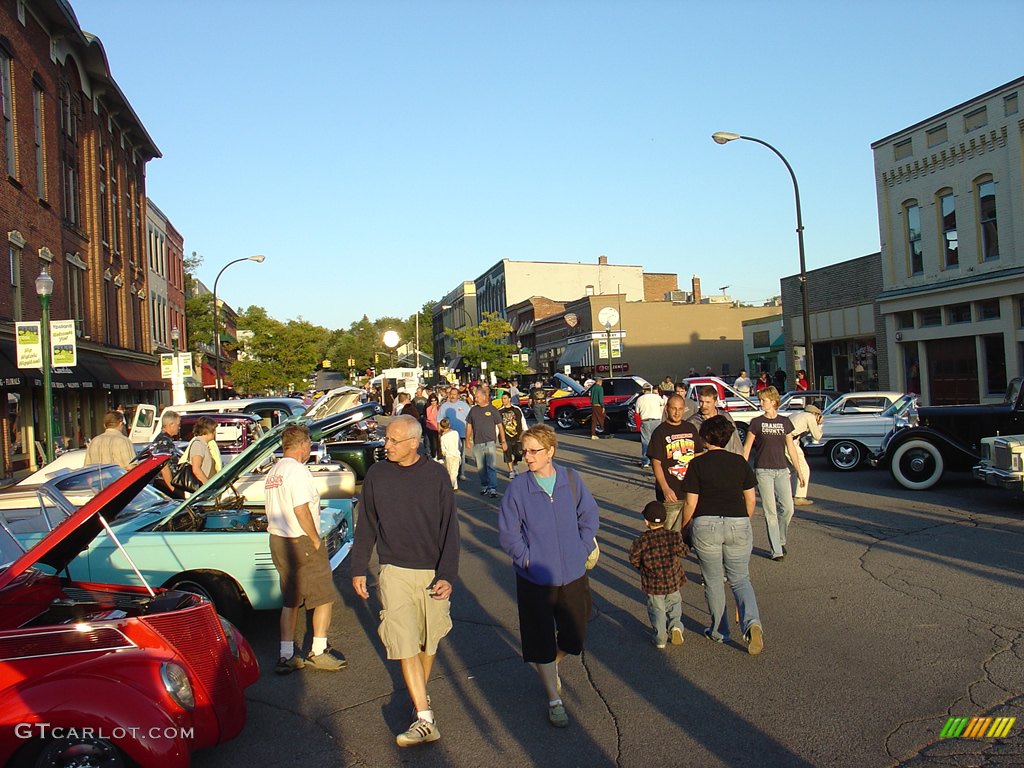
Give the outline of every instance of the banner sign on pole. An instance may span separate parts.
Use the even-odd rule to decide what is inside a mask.
[[[77,351],[75,327],[75,320],[50,321],[51,359],[53,367],[75,367],[77,363]]]
[[[16,340],[17,368],[42,368],[41,341],[41,321],[33,322],[16,322]]]
[[[191,352],[178,352],[179,363],[181,367],[181,374],[183,378],[187,378],[194,377],[194,370],[192,354]]]
[[[171,354],[164,353],[160,355],[161,361],[161,378],[168,379],[173,378],[174,368],[174,355]]]

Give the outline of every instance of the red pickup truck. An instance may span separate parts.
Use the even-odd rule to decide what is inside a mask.
[[[589,387],[578,395],[550,399],[548,405],[548,418],[555,421],[559,428],[565,430],[571,429],[576,426],[574,415],[577,409],[591,406],[590,396],[591,388]],[[606,405],[622,402],[636,394],[642,392],[643,386],[650,383],[638,376],[628,376],[626,377],[613,377],[603,379],[604,399]]]

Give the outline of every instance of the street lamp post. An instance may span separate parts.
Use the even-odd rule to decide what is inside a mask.
[[[220,277],[229,266],[245,261],[252,261],[261,264],[265,259],[265,255],[254,255],[237,259],[228,263],[220,270],[215,279],[213,291],[213,315],[214,335],[215,369],[216,378],[215,387],[217,400],[222,397],[222,386],[220,337],[218,323],[219,308],[217,298],[217,288]]]
[[[713,140],[719,144],[724,144],[737,139],[745,140],[760,144],[770,150],[781,159],[790,174],[794,189],[795,196],[800,272],[800,277],[802,305],[802,314],[807,378],[813,389],[816,385],[813,357],[812,343],[810,331],[810,319],[808,299],[808,290],[803,231],[802,214],[799,189],[796,176],[790,164],[780,151],[766,141],[733,133],[720,131],[712,135]]]
[[[50,336],[50,299],[53,289],[53,281],[44,268],[35,281],[36,292],[42,308],[41,331],[41,346],[43,382],[43,417],[40,423],[45,424],[44,445],[45,460],[48,464],[54,460],[54,439],[52,393],[52,384]]]

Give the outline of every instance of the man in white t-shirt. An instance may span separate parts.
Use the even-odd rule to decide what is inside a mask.
[[[280,620],[281,645],[279,662],[274,670],[279,674],[287,674],[307,666],[326,671],[335,671],[347,667],[347,661],[328,647],[327,632],[330,627],[333,603],[337,595],[324,542],[321,538],[320,523],[320,498],[306,464],[311,452],[311,443],[308,427],[293,424],[282,432],[283,458],[276,462],[265,480],[265,497],[272,559],[279,573],[283,604]],[[310,655],[305,658],[293,646],[300,609],[312,610],[313,639]]]
[[[650,461],[647,457],[647,451],[651,436],[655,430],[662,422],[664,410],[664,400],[661,395],[653,392],[653,387],[646,383],[643,387],[643,394],[636,400],[635,409],[640,421],[641,447],[641,460],[640,465],[645,468],[650,467]]]

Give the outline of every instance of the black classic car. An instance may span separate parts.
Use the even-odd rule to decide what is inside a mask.
[[[1024,433],[1024,395],[1021,378],[1015,378],[1009,384],[1002,403],[917,407],[916,421],[897,425],[883,440],[880,451],[870,462],[877,466],[888,467],[894,479],[905,488],[912,490],[925,490],[936,484],[946,471],[970,472],[982,457],[982,439],[1000,434]]]

